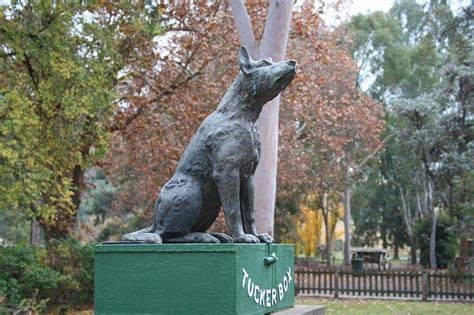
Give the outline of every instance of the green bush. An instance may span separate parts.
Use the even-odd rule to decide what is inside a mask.
[[[54,241],[47,244],[46,249],[25,244],[8,247],[0,247],[0,304],[12,311],[19,311],[32,310],[42,312],[48,309],[58,309],[62,311],[87,307],[93,305],[93,252],[92,245],[82,245],[73,239],[60,241]]]
[[[23,245],[19,246],[0,248],[0,288],[2,288],[3,304],[12,310],[16,310],[26,303],[30,304],[34,301],[38,301],[38,304],[47,302],[51,292],[57,285],[60,274],[46,266],[41,266],[38,254],[46,251],[39,249],[33,250],[33,248]],[[35,308],[34,304],[31,308]]]
[[[455,230],[455,225],[449,217],[441,214],[437,220],[436,231],[436,259],[438,268],[447,268],[450,264],[454,262],[455,257],[458,250],[457,233]],[[416,236],[420,251],[420,261],[423,266],[429,267],[429,253],[431,229],[431,219],[423,219],[415,227]]]
[[[62,275],[59,281],[54,293],[51,297],[51,301],[53,305],[63,308],[81,308],[85,306],[93,306],[93,267],[94,263],[93,246],[89,244],[83,245],[72,239],[64,241],[53,241],[49,243],[47,251],[47,257],[42,257],[47,260],[47,265]]]

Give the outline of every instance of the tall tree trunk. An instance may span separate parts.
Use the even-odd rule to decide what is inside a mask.
[[[30,229],[30,243],[31,245],[35,244],[36,245],[40,244],[41,240],[41,234],[40,225],[38,221],[33,219],[31,222]]]
[[[421,202],[421,197],[419,192],[417,188],[416,196],[417,206],[417,217],[420,218],[424,217],[424,211]]]
[[[416,239],[415,237],[411,237],[413,238],[409,239],[410,248],[411,264],[413,265],[417,264],[417,250]]]
[[[257,124],[260,133],[262,150],[259,164],[256,171],[255,180],[255,194],[256,222],[258,231],[273,235],[276,192],[277,160],[278,144],[279,96],[264,106],[264,107]],[[269,7],[263,36],[260,47],[256,44],[254,34],[251,28],[251,24],[244,4],[242,0],[233,0],[230,2],[235,24],[241,44],[249,50],[254,58],[263,58],[270,57],[275,61],[280,61],[284,59],[287,45],[288,37],[291,21],[293,1],[287,1],[271,0]]]
[[[327,193],[325,192],[324,191],[322,199],[322,203],[323,219],[325,227],[325,231],[326,251],[326,261],[327,267],[331,265],[332,248],[332,244],[331,233],[329,223],[329,211],[328,206]]]
[[[384,249],[388,248],[388,244],[387,237],[386,229],[384,227],[380,232],[381,234],[382,246]]]
[[[431,218],[431,229],[430,242],[429,251],[430,267],[434,269],[438,268],[437,267],[436,254],[436,229],[437,219],[434,207],[433,198],[432,186],[431,181],[432,180],[428,179],[428,205]]]
[[[231,0],[230,3],[231,8],[235,26],[237,31],[240,42],[247,50],[253,58],[258,57],[259,55],[259,48],[256,42],[253,30],[251,24],[244,2],[241,0]]]
[[[430,244],[429,251],[430,267],[434,269],[438,268],[437,267],[436,254],[436,228],[437,220],[436,215],[433,210],[433,212],[431,218],[431,227]]]
[[[258,129],[261,135],[261,141],[262,153],[255,174],[255,202],[257,230],[261,233],[267,233],[273,236],[274,220],[274,215],[276,195],[277,162],[278,146],[278,127],[280,98],[278,95],[275,99],[266,104],[257,123]]]
[[[397,238],[395,238],[394,243],[394,259],[398,260],[399,258],[399,242]]]
[[[349,265],[350,263],[351,252],[351,248],[350,237],[351,239],[350,230],[350,220],[351,204],[351,200],[352,190],[350,181],[351,179],[351,170],[349,164],[346,169],[344,184],[344,264]]]
[[[83,168],[79,165],[75,165],[72,176],[73,189],[73,193],[72,200],[76,211],[74,214],[74,220],[81,202],[83,186],[84,186],[84,172]]]
[[[411,249],[411,264],[413,265],[417,263],[416,254],[416,244],[413,227],[414,221],[413,223],[413,218],[410,207],[408,205],[403,188],[401,185],[396,184],[400,193],[401,199],[402,200],[403,218],[407,229],[407,233],[408,239]],[[417,193],[417,199],[419,205],[419,199]]]

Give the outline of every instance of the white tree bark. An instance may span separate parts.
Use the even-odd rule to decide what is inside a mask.
[[[403,216],[404,220],[407,230],[408,239],[410,244],[411,250],[411,264],[416,264],[417,262],[416,251],[416,245],[414,231],[414,222],[410,207],[409,206],[405,197],[405,193],[404,190],[401,185],[395,183],[398,188],[401,197],[402,203]]]
[[[256,171],[255,180],[255,194],[256,218],[257,228],[260,233],[267,233],[273,236],[275,203],[276,195],[276,185],[278,150],[278,131],[279,109],[280,98],[279,96],[264,106],[263,110],[257,123],[260,134],[262,151],[259,164]],[[244,2],[241,0],[232,0],[230,3],[235,24],[241,44],[247,48],[255,59],[271,57],[275,62],[284,60],[291,20],[293,4],[293,0],[274,0],[270,1],[264,32],[260,47],[256,44],[254,35]]]
[[[330,227],[329,220],[329,213],[328,196],[327,192],[323,192],[322,203],[322,207],[323,219],[325,227],[326,249],[326,262],[327,266],[330,266],[331,262],[332,250],[332,243]]]
[[[254,34],[246,8],[244,2],[241,0],[231,0],[230,4],[233,16],[234,22],[239,38],[240,42],[247,50],[250,54],[252,58],[259,56],[258,47],[256,43]]]
[[[344,206],[344,261],[345,266],[350,264],[351,250],[351,242],[350,223],[351,201],[352,190],[351,183],[351,169],[349,165],[347,165],[344,183],[344,192],[343,196]]]
[[[432,185],[430,179],[428,179],[428,194],[427,192],[428,200],[429,210],[431,218],[431,227],[430,244],[429,251],[430,267],[434,269],[438,268],[437,267],[436,254],[436,229],[437,219],[434,207],[433,198],[433,192]]]
[[[351,238],[350,223],[351,209],[352,187],[352,176],[360,171],[370,160],[376,156],[378,152],[382,149],[387,141],[395,135],[395,133],[393,133],[384,138],[379,145],[371,152],[358,164],[352,163],[349,154],[346,158],[346,162],[344,180],[344,190],[343,194],[344,210],[344,264],[348,265],[350,264],[351,246]]]

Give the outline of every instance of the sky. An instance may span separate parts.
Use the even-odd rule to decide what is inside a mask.
[[[336,26],[342,22],[348,20],[352,15],[361,14],[365,14],[369,12],[378,11],[382,11],[387,12],[393,4],[395,0],[348,0],[349,4],[344,4],[342,12],[336,12],[331,5],[332,4],[337,2],[339,0],[323,0],[327,5],[323,17],[327,25]],[[302,3],[303,1],[298,0],[298,3]],[[425,0],[417,0],[420,1],[425,2]]]
[[[389,10],[389,9],[392,5],[394,1],[392,0],[352,0],[352,4],[349,8],[349,12],[351,15],[360,14],[358,13],[364,14],[368,12],[369,10],[370,12],[377,11],[383,11],[385,12]]]
[[[393,4],[395,0],[352,0],[352,4],[349,8],[350,15],[360,14],[358,13],[364,14],[368,12],[378,11],[382,11],[387,12]],[[462,6],[468,5],[472,0],[452,0],[448,2],[454,11],[455,11]],[[417,0],[418,3],[427,3],[429,0]]]

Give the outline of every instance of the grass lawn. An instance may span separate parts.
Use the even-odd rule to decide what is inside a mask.
[[[345,299],[341,300],[314,298],[297,298],[296,303],[301,304],[314,304],[326,306],[326,314],[362,314],[374,314],[378,315],[393,314],[426,314],[430,315],[441,314],[456,315],[460,314],[467,315],[474,314],[474,303],[457,303],[435,302],[401,301]]]

